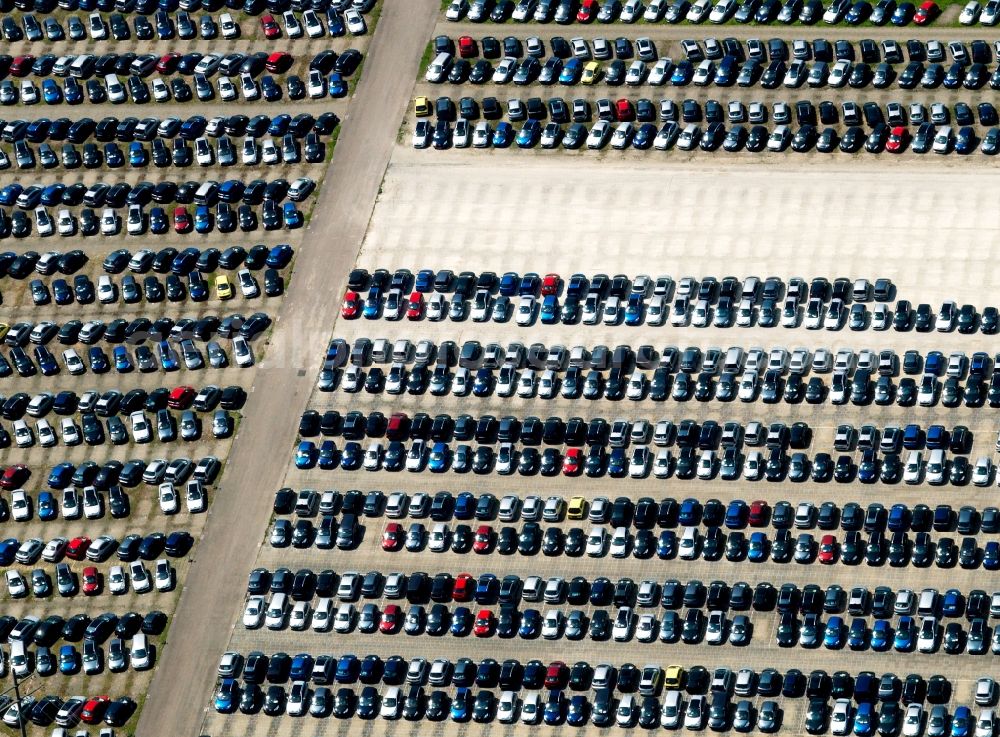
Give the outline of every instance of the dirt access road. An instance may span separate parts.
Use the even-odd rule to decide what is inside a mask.
[[[229,638],[236,608],[241,600],[248,563],[254,559],[268,519],[274,491],[283,478],[298,419],[310,395],[339,304],[338,297],[361,244],[417,72],[418,63],[441,6],[436,0],[410,0],[406,3],[389,1],[385,7],[369,50],[361,83],[348,109],[343,131],[296,264],[294,284],[283,306],[244,413],[244,420],[197,552],[199,564],[193,566],[171,627],[170,643],[152,683],[136,732],[142,737],[157,737],[168,724],[173,735],[197,735],[209,702],[217,661]]]

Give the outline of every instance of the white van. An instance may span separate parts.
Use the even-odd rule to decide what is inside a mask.
[[[427,68],[425,78],[428,82],[439,83],[443,81],[450,70],[453,59],[451,53],[443,52],[437,55]]]
[[[268,605],[265,616],[265,626],[269,629],[274,630],[278,630],[284,627],[290,607],[287,595],[280,592],[273,595]]]

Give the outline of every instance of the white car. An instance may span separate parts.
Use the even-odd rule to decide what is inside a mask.
[[[705,58],[696,68],[691,81],[698,86],[706,86],[713,80],[715,71],[713,62]]]
[[[72,418],[63,418],[60,422],[60,429],[63,443],[68,446],[78,445],[81,441],[81,437],[79,428],[75,423]]]
[[[611,127],[609,122],[605,120],[599,120],[590,130],[587,137],[587,147],[590,149],[599,149],[605,146],[611,134]]]
[[[325,29],[317,14],[314,10],[306,10],[303,14],[303,25],[305,26],[306,34],[309,38],[317,38],[325,36]]]
[[[514,57],[503,57],[498,64],[492,75],[492,81],[496,84],[506,84],[510,82],[518,66],[518,60]]]
[[[367,27],[363,17],[357,10],[350,8],[345,11],[344,17],[348,31],[353,35],[364,35],[367,31]]]
[[[322,597],[317,603],[316,607],[313,611],[311,625],[312,630],[316,632],[326,632],[331,629],[333,622],[333,600],[328,597]]]
[[[61,209],[57,211],[57,229],[60,236],[71,236],[75,234],[77,229],[77,222],[74,216],[66,209]]]
[[[110,208],[104,208],[100,221],[100,230],[103,235],[116,235],[120,229],[120,218],[114,209]]]
[[[253,366],[255,361],[253,353],[246,339],[241,336],[233,337],[233,353],[235,357],[237,365],[242,368]]]
[[[510,724],[516,721],[519,702],[517,695],[512,691],[503,691],[497,705],[497,720],[503,724]]]
[[[975,0],[969,0],[963,8],[960,14],[959,21],[961,25],[973,25],[978,21],[982,10],[981,4]]]
[[[590,532],[587,539],[586,548],[586,554],[591,557],[600,557],[604,555],[607,548],[608,538],[608,534],[606,529],[602,527],[594,527]]]
[[[205,511],[206,507],[206,497],[203,485],[199,479],[189,479],[186,487],[185,502],[188,513],[200,513]]]
[[[529,326],[533,324],[536,313],[536,300],[534,296],[529,295],[520,297],[518,306],[516,312],[516,324],[520,326]]]
[[[266,606],[264,596],[251,596],[248,600],[245,606],[242,621],[245,628],[252,629],[259,628],[263,623]]]
[[[175,514],[178,510],[179,506],[176,492],[172,483],[164,482],[159,485],[158,492],[159,505],[162,512],[166,514]]]
[[[16,444],[18,448],[25,448],[33,446],[35,442],[34,435],[24,420],[17,420],[12,424]]]
[[[649,74],[648,80],[649,84],[658,86],[665,84],[672,72],[673,68],[673,63],[671,59],[665,57],[657,60]]]
[[[46,419],[39,419],[36,423],[36,430],[40,446],[43,447],[53,447],[57,442],[57,437],[52,427]]]
[[[27,596],[28,592],[27,582],[23,575],[18,570],[8,570],[4,573],[9,594],[13,598],[21,598]]]
[[[61,511],[63,519],[69,520],[78,519],[82,513],[82,508],[80,505],[79,497],[75,489],[63,489]]]
[[[712,5],[711,0],[696,0],[686,14],[686,21],[694,23],[700,23],[707,17],[712,9]]]
[[[162,592],[166,592],[172,590],[175,584],[175,574],[170,562],[166,559],[158,559],[156,563],[154,578],[157,591]]]
[[[290,614],[289,621],[289,628],[296,631],[302,631],[308,628],[310,620],[311,610],[311,604],[307,601],[300,601],[295,603]]]
[[[156,102],[168,102],[171,98],[171,93],[169,88],[162,78],[157,77],[152,80],[150,84],[151,85],[153,98]]]
[[[55,227],[52,219],[45,207],[37,207],[34,212],[37,235],[45,237],[53,234]]]
[[[626,527],[618,527],[613,531],[610,541],[610,552],[613,558],[623,558],[628,555],[630,539],[631,537]]]
[[[115,565],[110,568],[108,574],[108,585],[109,591],[113,594],[119,595],[127,593],[128,589],[128,581],[124,571],[123,567],[119,565]]]
[[[152,585],[151,579],[148,572],[141,561],[135,561],[129,564],[129,575],[133,591],[137,593],[144,593],[150,590]]]
[[[838,699],[835,703],[831,714],[830,723],[830,728],[833,735],[840,736],[846,735],[850,732],[852,708],[849,699]]]
[[[68,539],[64,537],[55,537],[47,543],[42,552],[41,556],[43,560],[50,562],[59,562],[63,556],[68,544]],[[63,510],[63,515],[65,519],[65,510]]]
[[[133,440],[137,443],[146,443],[151,441],[151,427],[149,422],[142,410],[131,413],[129,417],[131,425]]]
[[[217,81],[217,85],[220,98],[224,101],[230,101],[238,99],[238,90],[229,77],[225,76],[220,76]]]
[[[354,605],[350,603],[341,603],[338,607],[334,616],[334,622],[333,627],[336,632],[341,633],[349,633],[353,628],[356,617]]]
[[[234,20],[231,14],[227,13],[223,13],[220,17],[220,22],[221,34],[223,38],[228,39],[237,38],[240,34],[240,27]]]
[[[304,32],[303,27],[295,16],[293,12],[289,11],[285,11],[282,16],[282,20],[284,24],[286,33],[289,39],[300,38]]]
[[[399,718],[403,704],[399,687],[394,686],[385,690],[381,697],[380,717],[384,719],[394,720]]]
[[[241,93],[246,101],[254,101],[260,98],[260,89],[253,77],[247,73],[240,74],[240,87]]]
[[[102,40],[107,38],[107,27],[99,13],[91,13],[88,18],[88,22],[89,34],[92,40]]]
[[[736,0],[720,0],[712,9],[709,16],[709,21],[713,23],[721,23],[725,22],[737,7]]]

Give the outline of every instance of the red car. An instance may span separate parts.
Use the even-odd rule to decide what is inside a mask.
[[[383,534],[382,543],[382,550],[391,552],[399,550],[402,545],[405,535],[402,526],[398,523],[393,522],[388,524]]]
[[[16,56],[10,67],[9,72],[12,76],[19,77],[27,76],[31,72],[32,66],[36,58],[31,55]]]
[[[260,17],[260,23],[264,34],[267,39],[274,39],[280,37],[281,33],[280,27],[272,15],[266,14]]]
[[[95,595],[99,593],[101,588],[99,575],[96,567],[92,566],[85,567],[82,574],[83,582],[82,590],[85,595]]]
[[[597,11],[597,0],[582,0],[581,4],[576,17],[577,21],[581,23],[589,22],[593,20]]]
[[[492,634],[493,624],[493,615],[491,611],[487,609],[481,609],[477,615],[474,626],[474,633],[476,637],[487,637]]]
[[[568,669],[565,663],[561,661],[555,661],[548,666],[546,673],[544,684],[547,689],[561,689],[565,687],[568,676]]]
[[[178,386],[173,389],[168,396],[167,404],[169,408],[176,409],[187,409],[197,394],[195,390],[192,386]]]
[[[178,62],[181,56],[178,52],[171,52],[161,56],[156,65],[156,71],[163,74],[172,73],[176,68]]]
[[[920,5],[916,11],[913,18],[913,22],[918,25],[926,25],[936,18],[940,13],[940,9],[935,2],[928,0]]]
[[[394,634],[399,630],[402,620],[402,611],[399,605],[391,604],[385,607],[379,627],[380,631],[385,634]]]
[[[824,564],[831,564],[836,561],[837,553],[837,545],[836,540],[833,535],[824,535],[821,539],[818,557],[819,561]]]
[[[293,58],[288,52],[273,52],[268,58],[265,63],[265,67],[268,71],[276,73],[281,73],[288,69],[293,64]]]
[[[471,36],[461,36],[458,41],[458,47],[460,58],[467,58],[477,56],[478,52],[476,41]]]
[[[83,560],[91,543],[91,538],[84,536],[74,538],[70,541],[66,549],[65,556],[74,560]]]
[[[80,720],[88,724],[100,724],[104,714],[110,702],[110,698],[105,695],[90,698],[86,701],[80,715]]]
[[[566,453],[563,459],[563,467],[562,471],[565,476],[577,476],[581,471],[583,459],[583,453],[582,448],[572,447],[567,449]]]
[[[489,552],[492,546],[493,536],[493,531],[491,526],[483,525],[477,528],[475,535],[473,549],[477,553],[484,554]]]
[[[897,153],[903,151],[906,147],[909,136],[907,128],[903,126],[897,126],[892,128],[885,146],[886,151]]]
[[[615,102],[615,109],[617,120],[622,121],[631,121],[635,119],[635,110],[630,100],[622,98]]]
[[[457,576],[452,594],[452,597],[455,602],[466,602],[472,599],[476,585],[475,581],[471,575],[467,573],[462,573]]]
[[[766,501],[759,500],[752,502],[749,510],[748,523],[751,527],[762,527],[767,524],[769,516],[769,507]]]
[[[0,488],[10,490],[19,488],[30,476],[30,472],[25,464],[16,464],[5,469],[0,477]]]
[[[560,285],[560,277],[556,274],[550,273],[545,276],[542,281],[541,291],[541,295],[545,296],[558,294]]]
[[[186,207],[180,206],[175,207],[173,215],[175,232],[181,234],[189,232],[192,227],[192,221]]]
[[[343,318],[348,319],[356,318],[359,314],[362,306],[362,301],[358,293],[348,289],[344,296],[341,312]]]
[[[424,301],[421,292],[413,291],[410,296],[408,302],[406,315],[409,320],[416,320],[421,318],[423,313]]]

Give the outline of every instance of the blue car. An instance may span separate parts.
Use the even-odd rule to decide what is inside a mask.
[[[700,519],[702,508],[700,502],[695,499],[689,498],[684,500],[681,504],[678,516],[679,525],[684,526],[690,526],[697,525]]]
[[[589,704],[586,697],[581,695],[576,695],[571,698],[566,720],[569,725],[574,726],[581,726],[587,723],[589,712]]]
[[[521,624],[518,631],[519,637],[526,639],[532,639],[538,636],[540,632],[541,622],[541,616],[537,609],[527,609],[522,612],[521,619]]]
[[[161,234],[166,232],[169,228],[169,222],[164,208],[160,207],[154,207],[150,209],[149,218],[149,229],[152,234]]]
[[[867,737],[873,734],[875,727],[874,708],[871,702],[863,702],[858,704],[854,720],[854,734],[858,737]]]
[[[53,354],[44,346],[37,346],[35,350],[35,357],[38,362],[40,372],[45,376],[51,376],[59,373],[59,366]]]
[[[517,289],[520,282],[520,278],[518,274],[511,272],[506,272],[501,278],[499,288],[499,295],[509,297],[517,294]]]
[[[64,305],[72,303],[74,299],[73,292],[65,279],[57,279],[52,282],[51,287],[54,301],[58,305]]]
[[[564,721],[565,717],[566,703],[564,693],[560,690],[554,690],[549,693],[549,697],[544,708],[543,717],[545,724],[550,725],[559,725]]]
[[[292,661],[289,673],[289,680],[294,681],[308,681],[312,674],[314,664],[314,660],[312,656],[306,653],[302,653],[295,656]]]
[[[671,84],[678,86],[688,85],[693,76],[694,66],[689,60],[683,60],[675,67],[671,76]]]
[[[659,559],[668,559],[673,558],[676,553],[676,533],[672,530],[663,530],[658,539],[656,552]]]
[[[229,713],[234,712],[237,700],[236,695],[237,688],[236,680],[232,678],[224,678],[216,693],[214,701],[214,707],[218,713]]]
[[[173,371],[178,369],[179,365],[177,357],[170,344],[166,341],[160,341],[157,345],[157,354],[162,367],[166,371]]]
[[[313,467],[316,462],[316,445],[311,441],[301,441],[298,446],[295,456],[295,464],[298,469],[308,469]]]
[[[913,3],[906,2],[899,5],[893,13],[890,20],[893,25],[898,26],[904,26],[909,24],[915,13],[915,7]]]
[[[900,652],[909,652],[914,648],[916,641],[916,629],[914,623],[913,618],[909,616],[904,616],[899,619],[893,643],[894,649]]]
[[[20,544],[17,538],[9,538],[0,542],[0,565],[9,566],[14,562],[16,553]]]
[[[559,321],[560,311],[557,297],[554,295],[546,295],[542,301],[539,314],[540,319],[543,324],[555,324]]]
[[[454,636],[466,636],[471,629],[473,620],[472,612],[468,607],[460,606],[454,610],[450,627],[450,633]]]
[[[329,74],[328,83],[329,95],[334,98],[338,98],[346,96],[348,91],[348,86],[341,73],[334,72]]]
[[[627,326],[636,326],[641,324],[643,315],[644,305],[643,295],[634,293],[629,295],[626,305],[624,322]]]
[[[873,650],[880,652],[888,650],[890,645],[891,629],[888,621],[879,619],[875,621],[872,631],[871,640],[871,646]]]
[[[88,355],[91,371],[95,373],[103,373],[109,370],[110,364],[107,356],[101,347],[93,346],[88,349]]]
[[[381,296],[381,292],[378,288],[373,288],[366,299],[362,314],[365,319],[376,319],[380,314],[382,303]]]
[[[60,647],[58,660],[60,673],[67,675],[72,675],[78,672],[80,668],[80,657],[75,647],[69,643]]]
[[[212,216],[209,207],[205,205],[199,205],[196,210],[195,217],[195,230],[199,233],[207,233],[211,231],[212,227]]]
[[[971,723],[972,723],[972,716],[969,707],[963,706],[958,706],[952,718],[951,729],[951,737],[968,737]]]
[[[191,271],[188,275],[188,293],[192,301],[204,301],[208,296],[209,287],[206,281],[199,271]]]
[[[504,148],[509,147],[513,139],[513,128],[510,123],[502,120],[497,126],[493,134],[492,143],[493,147]]]
[[[627,456],[624,448],[614,448],[610,455],[608,465],[608,474],[613,477],[620,477],[624,476],[627,470]]]
[[[266,259],[266,266],[271,268],[280,269],[285,267],[289,264],[293,254],[293,250],[291,246],[287,244],[279,244],[271,248]]]
[[[828,621],[825,629],[823,643],[825,648],[832,649],[838,649],[842,646],[843,626],[843,621],[841,617],[837,616],[832,616]]]
[[[288,202],[283,205],[283,214],[284,226],[288,229],[296,229],[302,227],[304,220],[302,213],[296,207],[293,202]]]
[[[491,370],[487,368],[480,368],[477,371],[474,381],[472,391],[475,396],[482,397],[488,396],[492,390],[493,380],[493,375]]]
[[[984,550],[983,561],[982,565],[987,570],[994,571],[1000,569],[1000,544],[996,541],[991,541],[986,543]]]
[[[200,136],[206,129],[208,121],[203,116],[198,115],[188,118],[181,126],[179,132],[180,137],[186,140],[193,140]]]
[[[62,90],[56,81],[52,79],[45,79],[42,84],[42,94],[44,102],[51,105],[62,102],[63,96]]]
[[[327,23],[328,32],[330,36],[335,37],[344,36],[346,31],[344,23],[338,11],[332,7],[328,7],[326,11]]]
[[[450,709],[451,720],[461,722],[468,721],[470,717],[471,693],[467,687],[460,687],[457,690]]]
[[[768,540],[766,535],[762,532],[753,532],[749,539],[747,559],[752,562],[761,562],[766,560],[768,555]]]
[[[15,203],[18,196],[23,192],[24,188],[21,184],[16,183],[12,183],[0,189],[0,205],[9,206],[13,206]]]
[[[945,594],[942,603],[942,615],[946,617],[956,617],[961,615],[964,602],[962,595],[957,589],[949,589]]]
[[[559,78],[559,82],[564,85],[572,85],[578,83],[582,69],[582,61],[577,58],[571,58],[564,66]]]
[[[113,350],[113,357],[116,371],[122,373],[131,371],[133,367],[130,356],[126,347],[122,346],[116,346]]]
[[[471,492],[463,491],[457,495],[455,502],[453,515],[456,519],[463,520],[467,520],[472,519],[475,514],[476,498]],[[447,446],[442,443],[437,443],[434,447],[434,451],[439,451],[439,446],[444,446],[441,450],[447,450]]]
[[[66,103],[72,105],[81,104],[84,98],[83,89],[79,83],[75,78],[67,78],[64,83],[63,90],[64,99]]]
[[[536,145],[541,133],[542,127],[540,121],[532,119],[528,119],[516,137],[516,143],[519,148],[530,148]]]
[[[865,648],[867,640],[867,626],[864,620],[856,617],[852,622],[848,637],[848,645],[853,650],[861,650]]]
[[[338,683],[353,683],[357,678],[360,668],[360,664],[356,655],[350,654],[341,656],[338,661],[335,674],[335,678]]]
[[[725,526],[730,529],[738,529],[744,526],[744,521],[746,517],[748,510],[746,503],[742,500],[737,499],[730,502],[727,508],[725,519]]]
[[[292,119],[290,114],[282,113],[271,120],[268,129],[268,133],[273,136],[283,136],[287,131]]]
[[[66,188],[64,184],[60,183],[55,183],[44,188],[42,192],[41,199],[42,204],[48,206],[55,206],[61,204],[63,194]]]
[[[352,441],[345,444],[341,457],[341,462],[340,467],[344,470],[357,470],[361,466],[363,458],[363,452],[359,442]]]
[[[129,165],[133,167],[143,167],[147,165],[147,151],[141,142],[136,141],[129,144]]]
[[[73,473],[75,472],[75,467],[72,463],[66,462],[61,462],[52,468],[47,481],[48,486],[54,489],[59,490],[66,488],[71,482]]]
[[[336,446],[333,440],[324,440],[320,447],[318,462],[319,467],[326,470],[336,468],[337,464],[336,457]]]
[[[422,293],[429,293],[433,291],[433,286],[435,275],[435,271],[428,269],[421,269],[416,275],[414,285],[415,291]]]
[[[41,491],[38,497],[38,518],[43,521],[48,521],[56,518],[56,506],[54,497],[52,493],[48,491]]]

